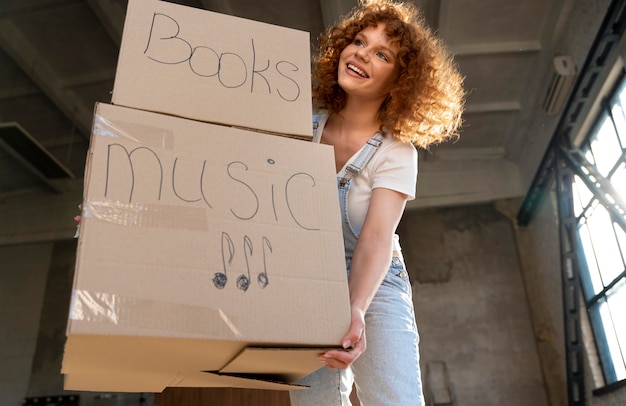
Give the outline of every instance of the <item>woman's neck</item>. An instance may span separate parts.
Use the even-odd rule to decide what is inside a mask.
[[[357,133],[370,137],[380,128],[380,123],[378,119],[378,111],[380,107],[380,102],[372,103],[363,102],[357,103],[348,101],[343,109],[336,114],[332,119],[332,124],[335,130],[339,134],[351,135]]]

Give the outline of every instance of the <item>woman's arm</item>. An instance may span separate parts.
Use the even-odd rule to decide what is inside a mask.
[[[390,189],[382,188],[376,188],[372,192],[369,208],[356,245],[350,268],[349,286],[351,307],[351,328],[343,339],[342,346],[349,351],[334,350],[328,351],[320,355],[320,360],[325,362],[329,368],[336,368],[345,369],[364,352],[366,348],[364,316],[372,300],[387,272],[391,262],[393,236],[404,211],[407,199],[406,195]]]

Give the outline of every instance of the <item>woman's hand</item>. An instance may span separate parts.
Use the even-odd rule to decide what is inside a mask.
[[[79,238],[80,228],[81,215],[78,215],[74,217],[74,221],[76,222],[76,230],[73,238]],[[81,212],[82,212],[82,204],[79,204],[78,207]]]
[[[320,354],[319,359],[326,364],[329,369],[345,369],[353,363],[366,349],[364,312],[358,309],[352,309],[351,327],[342,341],[343,350],[330,350],[324,353]]]
[[[81,215],[78,215],[74,217],[74,220],[76,223],[80,223],[81,219]],[[83,212],[82,211],[82,204],[80,204],[78,205],[79,211]]]

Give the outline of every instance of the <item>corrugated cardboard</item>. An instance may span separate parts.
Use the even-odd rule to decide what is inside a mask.
[[[291,382],[321,366],[315,357],[322,347],[336,347],[349,327],[349,303],[333,154],[329,146],[100,103],[96,107],[85,179],[85,192],[72,301],[62,373],[66,374],[66,389],[141,392],[162,390],[168,386],[229,386],[277,388],[277,384],[257,380]]]
[[[155,0],[129,0],[112,98],[113,104],[189,118],[202,121],[242,127],[308,139],[312,137],[311,118],[310,35],[306,32]]]

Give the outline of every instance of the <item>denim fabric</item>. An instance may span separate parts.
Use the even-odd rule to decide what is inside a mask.
[[[309,389],[290,392],[291,406],[351,406],[349,396],[354,381],[356,385],[358,396],[362,406],[421,406],[425,404],[423,399],[418,346],[419,338],[415,321],[412,298],[412,290],[403,260],[400,256],[394,256],[388,271],[365,316],[366,328],[367,350],[346,370],[331,370],[323,367],[297,383],[312,387]],[[349,222],[347,214],[347,198],[350,187],[350,179],[338,179],[338,186],[341,210],[346,257],[346,265],[348,276],[350,271],[350,264],[357,237]]]

